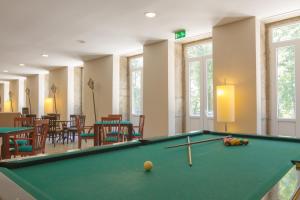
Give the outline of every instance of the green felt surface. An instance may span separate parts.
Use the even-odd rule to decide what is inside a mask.
[[[100,125],[105,124],[114,124],[117,122],[112,121],[114,122],[106,122],[98,121],[94,124]],[[132,124],[132,122],[124,120],[120,121],[120,124],[123,125],[127,125]]]
[[[189,167],[187,163],[187,147],[165,149],[166,146],[187,142],[185,137],[146,145],[135,146],[125,149],[49,163],[8,170],[1,170],[34,196],[39,199],[88,199],[170,199],[174,200],[181,199],[198,199],[223,200],[260,199],[292,166],[291,160],[300,160],[300,145],[299,140],[281,140],[249,138],[250,144],[246,146],[225,147],[221,141],[200,144],[192,146],[193,167]],[[143,168],[143,162],[150,159],[154,164],[152,172],[145,172]],[[195,135],[190,140],[195,141],[211,138],[219,137],[219,135]]]
[[[30,130],[33,128],[31,127],[0,127],[0,136],[2,135],[9,134],[14,132]]]
[[[93,133],[81,133],[80,136],[83,137],[94,137],[95,134]]]

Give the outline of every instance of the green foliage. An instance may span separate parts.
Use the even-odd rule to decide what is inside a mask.
[[[287,118],[291,119],[295,118],[295,107],[296,101],[295,103],[296,98],[295,83],[295,47],[293,46],[289,46],[285,47],[282,47],[277,49],[277,95],[278,117],[281,118]]]
[[[142,76],[143,58],[141,57],[136,57],[138,58],[133,58],[130,60],[131,76],[132,81],[131,86],[132,92],[131,96],[132,106],[132,114],[138,115],[142,114]]]
[[[200,57],[202,56],[211,55],[212,53],[212,43],[208,43],[206,44],[200,44],[191,46],[187,48],[187,57],[190,58]]]
[[[192,116],[196,116],[200,115],[200,62],[196,61],[194,62],[190,62],[189,65],[189,79],[190,83],[189,87],[190,95],[190,113]]]
[[[206,69],[207,77],[207,109],[207,115],[209,116],[213,116],[213,63],[212,59],[208,59],[210,60],[207,60],[206,65],[207,71]]]
[[[273,29],[272,34],[272,41],[275,42],[285,41],[289,40],[298,39],[300,38],[300,23],[295,23],[297,24],[292,24],[278,27]]]

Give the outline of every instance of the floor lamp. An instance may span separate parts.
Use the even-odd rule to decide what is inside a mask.
[[[88,85],[89,87],[92,91],[93,105],[94,111],[94,113],[95,123],[97,119],[96,114],[95,100],[94,91],[94,81],[90,78],[88,82]]]
[[[27,88],[25,90],[26,95],[28,99],[29,107],[29,114],[31,114],[31,103],[30,94],[30,90],[31,89]]]
[[[12,97],[13,95],[11,91],[9,91],[9,98],[10,104],[11,112],[13,112],[13,102],[11,101],[13,101]]]
[[[51,89],[51,90],[53,94],[54,108],[55,114],[57,114],[56,99],[56,94],[57,88],[55,84],[52,84]]]
[[[217,86],[217,122],[220,122],[225,124],[225,132],[227,132],[228,131],[227,124],[235,121],[235,87],[232,85],[225,85],[227,84],[223,85]]]

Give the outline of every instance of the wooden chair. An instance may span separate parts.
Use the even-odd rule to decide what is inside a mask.
[[[16,117],[14,120],[14,127],[31,127],[33,126],[32,121],[32,119],[27,117]],[[20,139],[21,138],[28,138],[31,136],[27,133],[25,134],[19,135],[15,135],[15,136],[10,138],[9,141],[10,146],[14,146],[15,142],[16,140],[18,144],[19,145],[26,145],[28,141]]]
[[[29,117],[16,117],[14,120],[14,127],[28,127],[33,126],[32,121],[33,120]]]
[[[122,134],[121,129],[120,122],[120,118],[118,117],[102,117],[101,119],[102,123],[101,128],[101,132],[103,140],[103,144],[109,144],[116,143],[124,140],[124,134]]]
[[[122,125],[120,131],[122,135],[122,141],[124,141],[125,137],[125,136],[128,132],[127,128],[126,127],[122,127]],[[122,114],[109,114],[108,117],[119,118],[119,119],[121,122],[123,117]]]
[[[36,120],[34,126],[34,133],[32,134],[30,138],[17,138],[15,141],[14,148],[12,154],[15,156],[24,156],[35,155],[41,153],[45,154],[45,145],[48,132],[49,128],[49,120],[47,119],[45,120]],[[20,139],[29,141],[26,145],[18,145],[18,140]]]
[[[55,117],[56,120],[60,120],[60,114],[56,113],[48,113],[47,116],[50,116]]]
[[[144,124],[145,120],[145,115],[140,115],[139,118],[139,125],[137,126],[133,126],[133,131],[132,138],[135,139],[143,139]]]
[[[72,137],[74,143],[75,139],[75,135],[78,131],[77,132],[76,118],[79,117],[80,121],[81,127],[85,127],[85,122],[86,116],[84,115],[70,115],[70,127],[68,129],[69,132],[72,133],[73,136]]]
[[[42,116],[42,119],[48,119],[49,121],[49,125],[48,138],[49,140],[52,139],[52,144],[55,146],[56,139],[58,135],[60,132],[58,124],[56,123],[57,117],[53,115],[52,116],[46,115],[47,116]]]
[[[119,118],[121,122],[122,120],[122,114],[109,114],[108,117]]]
[[[27,114],[26,117],[31,119],[31,124],[29,125],[33,127],[34,126],[34,122],[36,119],[36,114]]]
[[[93,131],[92,133],[93,127],[94,126],[84,126],[84,125],[80,119],[80,117],[78,116],[76,116],[76,124],[78,136],[78,147],[80,150],[82,141],[83,138],[86,142],[88,138],[89,139],[93,139],[94,140],[95,135]],[[88,130],[87,132],[85,131]]]

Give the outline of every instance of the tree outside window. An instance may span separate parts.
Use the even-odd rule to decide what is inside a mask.
[[[296,97],[295,74],[295,47],[293,46],[286,46],[288,47],[283,47],[277,48],[277,102],[278,118],[287,119],[295,119],[296,115]]]
[[[141,57],[138,57],[130,59],[131,79],[131,110],[132,114],[137,115],[141,115],[143,111],[142,106],[142,78],[143,58]]]

